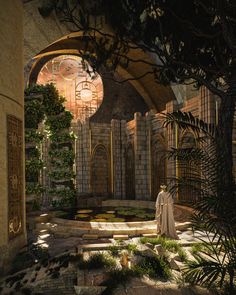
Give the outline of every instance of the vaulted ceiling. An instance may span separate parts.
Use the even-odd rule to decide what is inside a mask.
[[[77,32],[71,33],[66,24],[60,22],[54,14],[44,19],[39,13],[38,8],[40,4],[40,0],[34,0],[24,3],[24,52],[25,74],[25,80],[36,81],[37,75],[44,64],[51,58],[61,54],[74,54],[78,55],[80,51],[84,49],[85,42],[84,41],[82,32]],[[154,109],[157,111],[161,111],[165,109],[166,103],[172,100],[175,100],[175,96],[171,88],[171,87],[161,85],[156,82],[153,75],[149,74],[140,79],[129,81],[143,98],[150,109]],[[117,70],[119,75],[122,79],[135,78],[142,76],[145,73],[151,71],[151,68],[148,63],[134,62],[129,64],[129,68],[122,68],[120,65]],[[134,49],[129,52],[130,57],[135,60],[143,60],[149,62],[153,62],[152,58],[141,50],[137,49]]]

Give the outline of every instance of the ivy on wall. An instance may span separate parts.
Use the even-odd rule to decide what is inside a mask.
[[[28,88],[25,92],[25,168],[26,190],[27,202],[30,202],[34,205],[31,207],[38,208],[40,201],[40,196],[44,190],[42,186],[39,182],[40,171],[43,167],[43,162],[41,159],[41,155],[39,147],[43,139],[43,135],[38,130],[38,126],[44,118],[43,99],[42,94],[38,93],[31,93]]]
[[[36,196],[45,191],[51,195],[53,206],[65,207],[73,205],[75,198],[74,178],[75,176],[73,170],[74,159],[73,144],[75,137],[69,130],[73,116],[63,105],[65,98],[59,95],[57,90],[53,84],[46,85],[35,85],[25,90],[25,131],[26,153],[26,194]],[[39,124],[44,122],[44,128],[46,128],[49,140],[49,165],[45,171],[48,171],[47,177],[50,179],[50,187],[44,188],[41,186],[39,178],[40,172],[47,163],[43,163],[41,153],[38,147],[42,144],[43,136],[38,130]]]
[[[56,115],[48,116],[46,123],[48,125],[50,132],[50,147],[49,151],[50,163],[50,169],[49,176],[52,184],[51,188],[49,192],[52,196],[53,200],[52,202],[53,206],[59,207],[63,207],[73,205],[75,198],[74,180],[75,176],[73,169],[74,160],[73,143],[75,139],[73,133],[70,133],[69,128],[71,124],[72,118],[72,114],[65,110]]]

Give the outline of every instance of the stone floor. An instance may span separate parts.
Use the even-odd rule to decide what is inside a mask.
[[[84,239],[80,237],[59,237],[51,234],[47,227],[45,222],[45,228],[41,225],[41,229],[35,230],[30,230],[28,236],[30,241],[39,246],[43,248],[47,248],[50,255],[54,256],[69,250],[69,251],[74,250],[80,245],[87,244],[113,243],[115,241],[112,239],[91,237],[91,239]],[[180,238],[178,242],[185,246],[191,246],[191,244],[197,243],[201,240],[207,240],[208,238],[204,233],[198,232],[193,232],[190,226],[189,222],[192,210],[190,208],[177,205],[176,204],[174,212],[176,223],[177,233]]]
[[[34,242],[37,245],[43,248],[47,248],[51,256],[54,256],[69,250],[69,251],[74,250],[80,245],[89,244],[105,244],[114,243],[114,239],[110,238],[110,239],[106,238],[92,239],[84,239],[80,237],[75,237],[59,238],[47,232],[47,230],[41,230],[30,234],[30,240]],[[201,240],[207,241],[208,237],[204,233],[200,232],[193,232],[189,227],[182,230],[176,230],[179,237],[179,243],[184,246],[191,246],[192,244],[201,242]],[[132,238],[130,238],[130,242],[132,243]]]
[[[48,226],[42,227],[40,229],[30,228],[28,236],[30,242],[48,250],[49,254],[53,257],[68,251],[72,253],[76,253],[80,250],[84,251],[85,255],[89,256],[95,251],[103,250],[117,241],[111,238],[103,238],[85,239],[81,237],[72,237],[74,236],[63,237],[55,236],[48,230]],[[138,278],[134,279],[125,286],[121,286],[114,291],[114,295],[180,295],[213,295],[210,291],[197,288],[187,287],[180,287],[171,281],[167,283],[159,281],[159,282],[150,280],[149,278],[144,276],[142,279]],[[78,269],[77,272],[77,291],[74,287],[74,279],[71,274],[74,270],[69,271],[69,278],[68,275],[68,271],[62,274],[60,278],[52,281],[45,278],[44,270],[38,271],[36,269],[28,274],[30,280],[34,280],[36,275],[40,284],[40,276],[42,276],[41,280],[43,283],[42,285],[43,295],[54,295],[54,293],[47,292],[47,289],[62,284],[60,292],[61,295],[90,294],[98,294],[95,287],[100,284],[94,284],[95,279],[91,280],[91,276],[94,278],[94,274],[88,274],[90,277],[89,282],[80,282],[79,279],[85,280],[85,276],[78,275]],[[177,207],[176,206],[175,211],[176,228],[178,228],[177,233],[180,239],[178,241],[184,248],[187,255],[191,255],[190,248],[194,243],[198,243],[200,240],[207,240],[207,236],[200,232],[193,232],[190,226],[189,219],[191,212],[184,211]],[[139,237],[130,237],[126,235],[125,239],[125,243],[139,243]],[[88,288],[90,287],[95,289],[90,293],[81,293],[83,287]],[[69,283],[70,290],[63,285],[65,281]],[[172,270],[178,272],[181,270],[180,265],[177,270],[171,266]],[[95,278],[99,278],[105,275],[101,274]],[[56,295],[58,290],[54,290]]]

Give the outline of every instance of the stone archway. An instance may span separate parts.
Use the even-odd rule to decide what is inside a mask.
[[[126,193],[126,199],[135,199],[135,165],[134,148],[132,143],[129,143],[126,149],[125,166],[125,170],[126,175],[125,179]]]
[[[99,144],[95,148],[93,152],[91,163],[91,183],[92,193],[95,195],[104,196],[108,196],[110,193],[110,187],[109,160],[108,153],[106,149],[103,145]]]
[[[167,145],[165,141],[164,137],[159,134],[155,136],[154,136],[152,140],[151,147],[151,153],[152,163],[151,165],[152,175],[151,179],[152,183],[152,199],[155,200],[159,191],[160,191],[160,186],[162,183],[166,183],[167,173],[167,162],[166,155]]]
[[[25,76],[25,80],[29,82],[29,76],[34,68],[39,66],[40,60],[63,54],[69,54],[80,55],[81,51],[85,50],[84,38],[85,38],[83,31],[71,33],[71,29],[67,23],[60,22],[54,13],[46,17],[42,17],[39,12],[39,1],[34,0],[32,1],[28,1],[23,4],[24,10],[24,54]],[[149,75],[143,76],[143,74],[150,71],[150,67],[148,64],[138,63],[130,63],[129,67],[125,68],[120,65],[117,69],[117,74],[123,79],[133,79],[129,82],[143,98],[149,109],[154,109],[158,111],[164,110],[165,106],[168,101],[175,100],[175,96],[171,88],[157,83],[156,83],[154,75]],[[135,49],[131,49],[127,54],[132,58],[153,62],[153,58],[141,50]],[[110,28],[105,23],[101,30],[103,32],[109,32]],[[135,81],[135,77],[139,77],[142,76],[144,77]]]
[[[192,182],[196,176],[196,167],[193,166],[193,164],[187,161],[182,160],[182,161],[178,163],[178,177],[183,180],[189,182],[189,184],[185,184],[180,186],[178,192],[178,198],[180,202],[185,203],[193,203],[196,201],[197,197],[193,187]],[[196,142],[194,134],[190,132],[186,132],[182,134],[181,139],[179,143],[179,148],[186,149],[192,148],[196,147]]]

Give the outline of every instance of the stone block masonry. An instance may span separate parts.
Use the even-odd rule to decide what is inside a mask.
[[[0,133],[0,224],[0,274],[6,270],[17,252],[25,245],[26,241],[25,214],[25,201],[24,188],[25,184],[24,175],[24,139],[23,132],[24,110],[23,87],[23,48],[22,44],[23,36],[23,13],[21,1],[11,0],[13,1],[4,1],[4,9],[0,9],[0,25],[1,29],[0,40],[0,61],[1,65],[0,70],[0,124],[1,128]],[[7,118],[12,118],[12,123],[9,131],[9,123]]]
[[[117,120],[113,119],[110,124],[91,122],[88,119],[84,124],[78,123],[77,128],[76,159],[76,170],[77,174],[76,179],[77,191],[79,195],[88,194],[95,196],[101,196],[109,198],[120,199],[154,200],[159,190],[161,182],[168,182],[180,174],[176,161],[165,158],[168,149],[172,147],[178,147],[184,136],[177,128],[163,128],[163,117],[158,113],[152,110],[144,116],[139,113],[134,113],[134,119],[128,122],[121,120]],[[212,96],[205,92],[200,96],[187,100],[183,105],[179,105],[174,101],[167,103],[165,112],[172,112],[178,110],[189,112],[191,111],[194,115],[211,123],[215,122],[217,117],[214,100]]]

